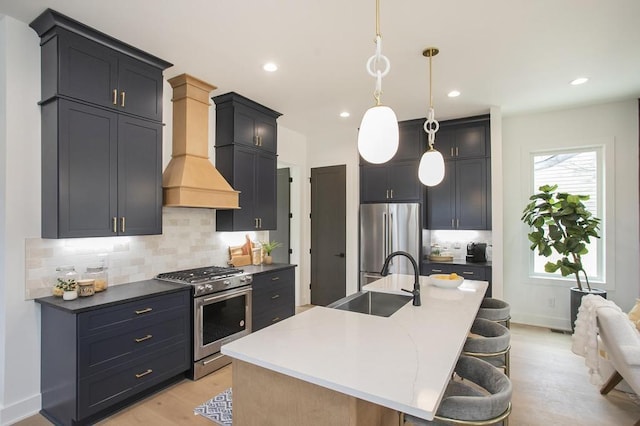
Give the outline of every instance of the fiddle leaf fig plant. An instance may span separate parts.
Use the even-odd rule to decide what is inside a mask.
[[[592,215],[582,202],[589,199],[589,195],[575,195],[563,192],[556,192],[557,186],[544,185],[539,188],[540,192],[530,197],[531,202],[525,207],[521,220],[534,230],[527,235],[531,243],[530,248],[533,252],[537,249],[539,255],[547,257],[556,252],[562,257],[555,262],[546,262],[545,267],[545,272],[554,273],[559,270],[563,277],[574,274],[578,289],[582,291],[583,287],[580,277],[580,272],[584,277],[587,289],[591,291],[587,274],[583,267],[582,256],[588,253],[587,245],[591,242],[591,238],[599,238],[599,233],[600,220]]]

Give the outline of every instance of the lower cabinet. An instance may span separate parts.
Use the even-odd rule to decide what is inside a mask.
[[[294,267],[276,271],[257,274],[253,274],[252,293],[252,330],[256,331],[278,322],[295,314],[295,284]]]
[[[434,274],[446,274],[455,273],[464,278],[472,280],[489,281],[489,286],[485,295],[487,297],[491,297],[491,267],[484,265],[457,264],[447,263],[440,263],[422,262],[421,267],[421,275],[427,276]]]
[[[42,304],[41,319],[42,338],[41,375],[42,413],[55,424],[70,425],[93,424],[97,420],[128,404],[164,382],[189,370],[191,357],[190,329],[191,315],[189,290],[175,293],[151,296],[78,313],[71,312]]]

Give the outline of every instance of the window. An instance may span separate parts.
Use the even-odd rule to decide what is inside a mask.
[[[578,149],[533,153],[532,157],[533,173],[533,184],[532,193],[537,192],[539,187],[545,185],[558,185],[558,191],[590,196],[590,199],[584,202],[587,209],[595,216],[601,219],[600,230],[601,238],[592,240],[588,247],[589,253],[582,257],[583,266],[589,277],[589,281],[604,281],[604,246],[603,242],[604,228],[604,209],[602,148],[596,147]],[[539,256],[537,252],[531,251],[532,259],[532,273],[536,276],[541,276],[559,278],[559,273],[550,274],[545,272],[544,265],[549,261],[554,262],[560,257],[555,254],[549,257]]]

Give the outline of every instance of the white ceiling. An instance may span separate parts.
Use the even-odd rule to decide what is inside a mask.
[[[400,120],[425,117],[428,100],[428,60],[421,55],[424,47],[437,46],[441,53],[433,59],[434,106],[439,120],[488,112],[490,106],[501,106],[504,115],[640,97],[640,0],[381,0],[381,29],[384,53],[391,62],[391,71],[383,81],[383,103],[392,107]],[[175,64],[164,72],[167,78],[186,72],[219,87],[212,95],[235,91],[284,114],[279,121],[282,125],[310,136],[329,130],[355,132],[364,111],[373,104],[374,79],[367,74],[364,63],[374,53],[375,21],[375,0],[104,0],[0,0],[0,13],[28,23],[48,7]],[[270,75],[261,69],[262,63],[272,60],[279,64],[280,70]],[[591,79],[583,86],[571,86],[567,83],[582,75]],[[453,88],[463,93],[455,100],[445,96]],[[337,117],[343,109],[352,112],[348,120]]]

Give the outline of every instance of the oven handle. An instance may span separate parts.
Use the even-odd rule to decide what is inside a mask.
[[[222,293],[212,297],[202,299],[202,304],[210,302],[227,299],[239,295],[248,293],[252,291],[251,287],[247,288],[243,288],[239,290],[235,291],[230,291]]]

